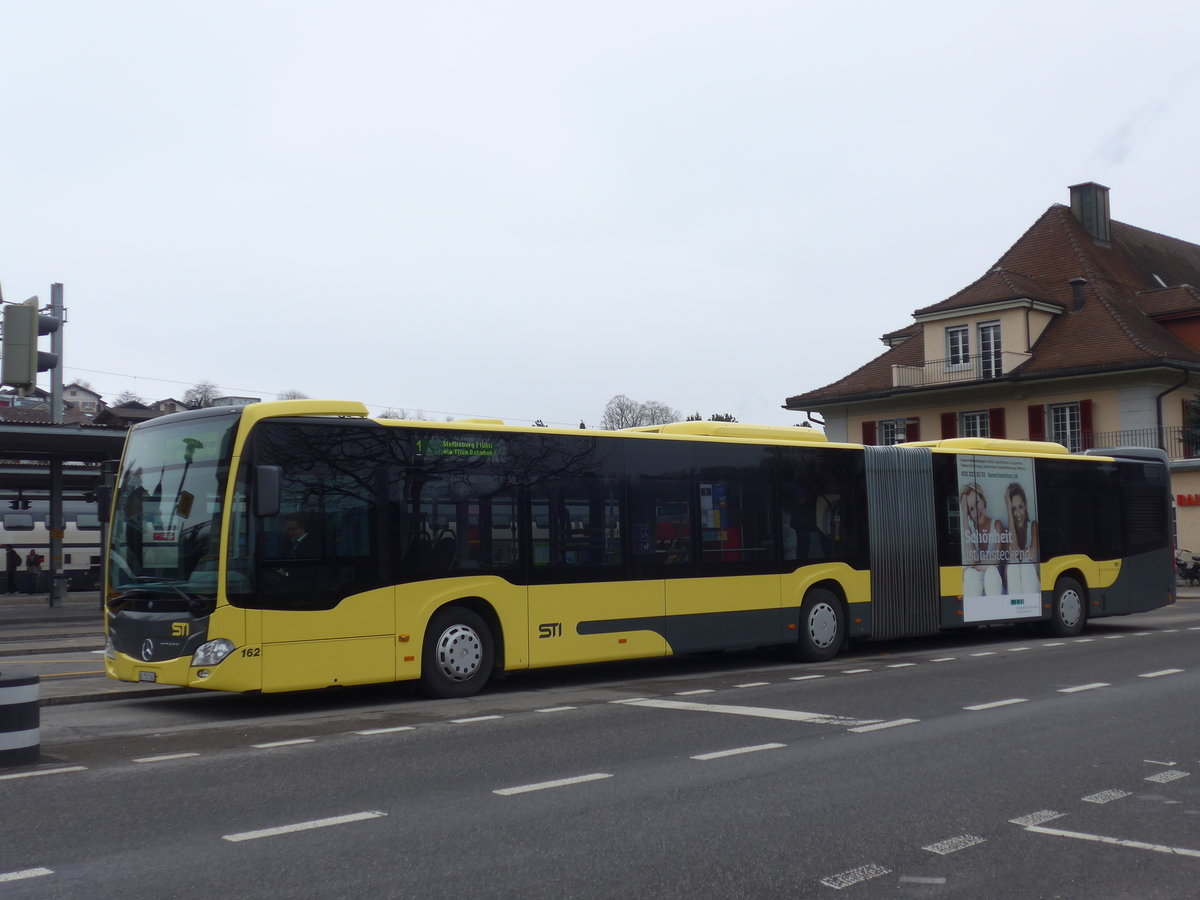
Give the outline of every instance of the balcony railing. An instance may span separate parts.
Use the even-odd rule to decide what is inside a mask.
[[[1077,452],[1094,448],[1123,447],[1142,447],[1163,449],[1171,460],[1193,459],[1200,458],[1200,430],[1172,426],[1164,428],[1149,428],[1102,432],[1083,432],[1076,435],[1075,441],[1061,441],[1069,449]],[[1048,435],[1046,440],[1054,440],[1053,436]]]
[[[1010,372],[1029,358],[1029,352],[1000,351],[993,353],[972,355],[966,361],[950,359],[929,360],[922,364],[913,366],[892,365],[893,387],[919,387],[952,384],[997,378]]]

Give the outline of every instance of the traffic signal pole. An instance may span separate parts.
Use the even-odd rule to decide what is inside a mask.
[[[50,418],[53,425],[63,425],[63,324],[64,320],[63,285],[55,282],[51,288],[51,315],[43,315],[39,309],[36,295],[21,304],[3,304],[3,333],[0,345],[0,382],[15,387],[21,396],[26,397],[36,394],[38,372],[49,371],[51,383]],[[65,530],[63,511],[63,462],[61,457],[48,459],[50,469],[49,552],[49,602],[51,606],[62,605],[67,593],[67,580],[63,572],[63,541]],[[39,337],[51,334],[52,352],[43,354],[38,348]]]
[[[65,531],[65,521],[63,511],[63,459],[56,456],[49,461],[50,476],[49,532],[50,536],[49,559],[50,564],[49,603],[50,607],[63,606],[68,592],[68,579],[64,572],[63,555],[63,542]],[[50,369],[51,383],[51,422],[55,425],[63,425],[63,333],[65,329],[60,325],[51,335],[51,349],[58,362]],[[60,282],[51,285],[51,317],[64,323],[63,286]]]

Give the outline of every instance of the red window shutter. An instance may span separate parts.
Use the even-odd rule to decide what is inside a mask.
[[[864,421],[862,424],[862,444],[872,446],[877,444],[877,423],[873,421]]]
[[[948,439],[958,437],[957,430],[958,417],[956,413],[950,412],[941,414],[941,435],[943,439]]]
[[[1002,439],[1006,438],[1005,425],[1005,408],[990,408],[988,412],[989,416],[989,435],[991,438]]]
[[[905,436],[906,441],[912,442],[921,440],[920,433],[920,422],[919,418],[912,418],[906,421]]]
[[[1045,440],[1045,410],[1044,405],[1032,405],[1028,407],[1028,427],[1030,440],[1041,441]]]
[[[1081,449],[1089,449],[1093,447],[1093,422],[1092,401],[1089,399],[1079,400],[1081,443]]]

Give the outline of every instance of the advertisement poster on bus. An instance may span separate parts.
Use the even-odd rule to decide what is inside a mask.
[[[959,508],[961,527],[963,578],[963,621],[972,622],[1040,616],[1041,608],[1040,569],[1034,463],[1032,459],[964,455],[958,458]]]

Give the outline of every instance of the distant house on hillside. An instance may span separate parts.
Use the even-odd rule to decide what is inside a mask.
[[[156,401],[150,406],[162,414],[169,414],[182,411],[188,408],[186,404],[173,398],[170,398],[162,400]]]
[[[95,424],[123,427],[127,428],[149,419],[155,418],[163,414],[158,410],[144,404],[134,401],[130,401],[117,406],[106,406],[93,420]]]
[[[90,417],[94,417],[104,406],[101,395],[87,387],[77,383],[73,383],[63,388],[63,400],[66,406],[77,409]]]

